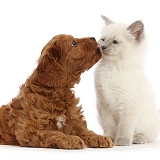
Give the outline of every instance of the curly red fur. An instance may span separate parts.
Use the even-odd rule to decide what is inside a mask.
[[[95,134],[94,132],[87,129],[87,125],[82,112],[81,107],[78,107],[79,99],[75,97],[74,91],[72,89],[76,83],[80,82],[80,74],[92,67],[101,57],[100,51],[97,48],[97,42],[92,38],[80,38],[82,39],[75,38],[69,35],[57,35],[50,40],[43,49],[39,59],[37,67],[23,85],[21,86],[19,94],[7,105],[3,105],[0,109],[0,144],[11,145],[16,145],[32,147],[40,147],[59,148],[72,149],[90,147],[112,147],[113,144],[110,138]],[[77,45],[72,46],[73,40]]]

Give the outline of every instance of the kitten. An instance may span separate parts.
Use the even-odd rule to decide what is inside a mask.
[[[150,83],[145,74],[143,68],[144,66],[145,46],[144,24],[140,21],[137,21],[130,25],[129,26],[124,24],[112,22],[108,17],[102,16],[106,24],[102,31],[102,35],[99,41],[100,46],[102,54],[102,58],[99,62],[95,71],[95,86],[97,102],[97,109],[99,114],[100,122],[104,131],[104,135],[111,137],[115,144],[122,146],[131,145],[132,143],[139,144],[150,142],[154,141],[157,137],[159,133],[159,129],[160,125],[159,120],[159,114],[155,105],[154,92]]]

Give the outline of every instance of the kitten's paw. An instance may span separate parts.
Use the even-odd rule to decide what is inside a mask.
[[[135,144],[142,144],[147,143],[147,142],[146,138],[142,135],[134,135],[132,143]]]
[[[131,140],[124,137],[119,137],[115,138],[114,144],[117,146],[127,146],[131,145]]]

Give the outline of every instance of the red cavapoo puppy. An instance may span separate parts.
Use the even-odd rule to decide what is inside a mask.
[[[78,107],[79,99],[76,98],[73,90],[72,89],[76,83],[80,83],[80,74],[92,67],[101,57],[101,55],[95,38],[75,38],[70,35],[62,35],[62,34],[54,37],[49,41],[43,49],[36,68],[31,75],[21,87],[18,95],[7,105],[3,105],[0,109],[0,144],[7,145],[17,145],[31,147],[40,147],[72,149],[78,149],[87,147],[102,148],[107,148],[113,146],[111,139],[107,137],[95,134],[94,132],[87,129],[87,125],[82,114],[81,107]]]

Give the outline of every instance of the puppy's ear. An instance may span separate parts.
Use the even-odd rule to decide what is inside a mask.
[[[54,47],[48,47],[47,50],[48,57],[51,59],[53,59],[57,61],[59,61],[61,59],[61,55],[60,52],[57,47],[53,46]]]
[[[137,21],[133,23],[127,28],[134,38],[139,42],[140,42],[144,35],[144,26],[142,22],[141,21]]]
[[[114,23],[113,21],[112,21],[107,17],[103,15],[101,15],[102,19],[104,20],[107,25]]]

